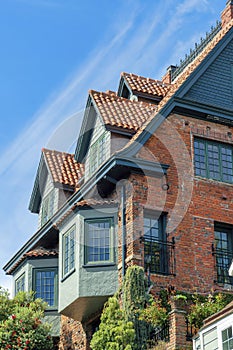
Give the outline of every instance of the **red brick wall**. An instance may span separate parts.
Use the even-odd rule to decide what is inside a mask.
[[[193,177],[193,140],[195,135],[223,142],[232,143],[232,135],[233,129],[227,126],[178,115],[171,115],[148,141],[137,156],[171,165],[166,178],[158,179],[135,174],[131,175],[130,180],[133,187],[132,196],[127,199],[132,201],[132,206],[128,202],[127,223],[127,235],[128,239],[127,260],[143,266],[143,244],[139,239],[143,232],[143,209],[152,209],[167,213],[168,225],[168,240],[175,237],[176,267],[176,276],[151,275],[157,289],[163,288],[172,285],[178,290],[189,292],[207,293],[212,289],[221,291],[225,287],[215,283],[216,278],[215,261],[212,251],[212,244],[214,240],[214,221],[233,224],[233,190],[232,185],[226,184],[211,180]],[[165,183],[169,183],[169,188],[166,192],[161,186]]]
[[[83,325],[79,322],[65,316],[61,316],[61,334],[59,346],[59,350],[89,350],[87,339],[86,332],[83,327]]]

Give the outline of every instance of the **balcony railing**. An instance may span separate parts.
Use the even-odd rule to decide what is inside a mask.
[[[144,235],[141,239],[144,243],[144,264],[145,270],[147,270],[149,274],[153,273],[165,275],[175,275],[175,242],[173,237],[172,242],[166,241],[158,240],[150,236]]]
[[[163,327],[159,328],[156,328],[151,331],[150,335],[150,339],[147,344],[151,346],[149,347],[156,346],[160,341],[169,342],[170,338],[169,331],[169,323],[166,323]]]
[[[192,341],[192,338],[197,334],[198,330],[194,325],[189,322],[187,318],[186,319],[186,340],[188,341]]]
[[[212,253],[215,257],[215,263],[217,275],[217,281],[218,283],[229,284],[233,285],[233,278],[229,276],[229,268],[233,258],[233,252],[225,249],[217,249],[213,243],[212,248]]]

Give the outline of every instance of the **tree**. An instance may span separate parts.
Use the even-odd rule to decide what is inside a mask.
[[[134,327],[132,322],[128,322],[125,320],[123,311],[120,307],[119,302],[116,296],[112,296],[105,305],[104,309],[101,316],[101,322],[98,330],[93,336],[91,343],[91,348],[94,350],[132,350],[132,344],[134,343],[135,335]]]
[[[150,332],[150,324],[146,320],[142,318],[142,312],[146,307],[150,299],[146,289],[147,289],[147,284],[145,279],[144,272],[143,268],[135,265],[127,269],[127,270],[123,287],[123,304],[127,321],[133,322],[135,331],[135,341],[133,345],[133,350],[140,350],[147,349],[147,343],[149,338]]]
[[[3,289],[0,286],[0,349],[3,350],[11,349],[24,350],[50,350],[53,346],[52,338],[49,334],[50,326],[42,321],[47,304],[40,299],[34,299],[34,295],[33,292],[28,293],[24,292],[20,292],[12,299],[9,298],[9,294]]]
[[[96,350],[142,350],[148,348],[148,342],[153,328],[162,326],[166,323],[168,316],[166,309],[162,307],[160,302],[147,293],[147,285],[144,274],[144,270],[138,266],[132,266],[127,269],[124,282],[121,290],[113,297],[109,298],[108,302],[106,303],[101,316],[101,322],[98,331],[93,336],[91,342],[91,349]]]

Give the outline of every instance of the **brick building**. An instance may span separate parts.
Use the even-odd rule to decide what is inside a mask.
[[[117,289],[127,266],[136,264],[144,268],[153,285],[152,292],[156,293],[168,286],[182,292],[206,294],[211,290],[227,292],[232,292],[233,279],[227,275],[233,255],[233,146],[233,1],[228,1],[222,15],[222,19],[179,66],[170,66],[162,81],[147,78],[122,72],[118,91],[97,92],[90,90],[75,155],[43,149],[30,202],[30,210],[38,215],[39,226],[37,231],[4,267],[5,272],[14,276],[15,291],[32,289],[49,304],[46,316],[53,324],[53,335],[60,338],[59,349],[89,349],[90,338],[99,322],[99,316],[104,303]],[[167,349],[187,348],[185,329],[185,311],[174,305],[171,313],[170,341]]]

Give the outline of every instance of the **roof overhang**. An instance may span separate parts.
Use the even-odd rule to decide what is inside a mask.
[[[45,162],[43,153],[42,152],[35,180],[34,185],[29,204],[29,210],[33,213],[39,213],[40,204],[41,202],[42,194],[47,176],[48,174],[48,170],[46,165]]]
[[[104,194],[110,183],[115,185],[119,179],[126,178],[131,173],[136,173],[145,174],[149,176],[161,177],[166,173],[169,166],[167,165],[149,161],[134,157],[124,157],[113,155],[89,180],[84,183],[78,192],[74,193],[64,205],[52,216],[48,222],[37,231],[11,259],[3,268],[3,269],[7,274],[17,262],[26,252],[32,249],[42,242],[44,238],[49,231],[53,231],[56,224],[74,205],[76,203],[80,201],[92,190],[94,186],[99,184],[102,191]]]

